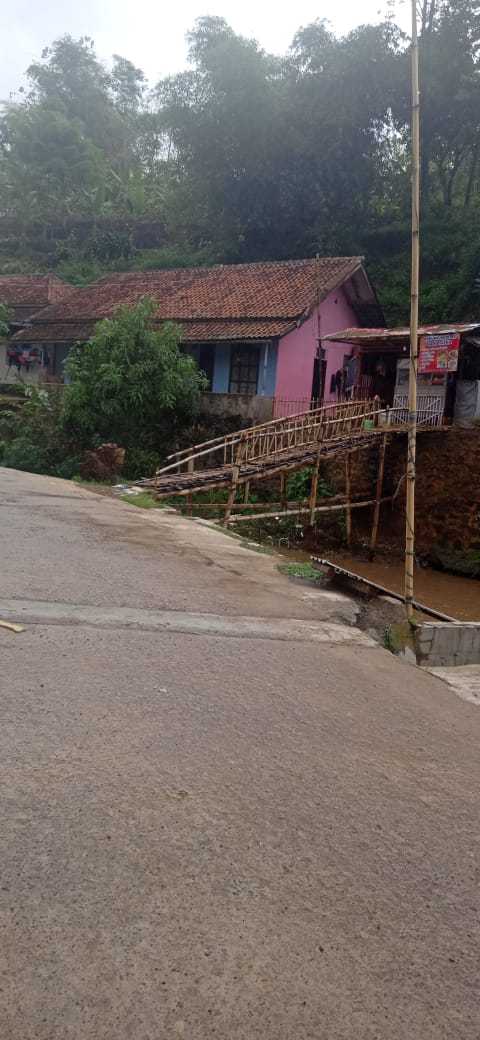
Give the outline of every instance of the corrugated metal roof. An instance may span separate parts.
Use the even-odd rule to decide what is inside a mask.
[[[409,342],[410,336],[410,329],[405,327],[390,328],[350,328],[322,337],[328,341],[373,344],[388,341],[400,341]],[[480,327],[480,321],[465,323],[445,323],[433,325],[420,325],[418,331],[419,336],[430,334],[441,334],[451,332],[465,333]]]

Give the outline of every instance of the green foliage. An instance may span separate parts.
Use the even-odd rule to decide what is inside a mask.
[[[152,302],[144,300],[135,308],[122,307],[112,319],[99,323],[94,336],[88,343],[74,350],[68,362],[70,383],[66,388],[25,389],[25,402],[20,410],[0,409],[0,441],[3,465],[72,479],[79,471],[84,451],[107,441],[114,441],[126,449],[124,473],[130,480],[155,471],[172,442],[195,415],[203,378],[193,360],[178,350],[178,328],[165,324],[159,331],[152,326]]]
[[[37,473],[41,473],[50,472],[50,464],[49,453],[47,449],[34,442],[27,436],[21,435],[9,444],[4,444],[2,456],[2,465],[6,467]]]
[[[480,576],[480,548],[468,550],[463,550],[447,545],[434,545],[429,552],[429,561],[435,566],[442,570],[452,573],[478,579]]]
[[[292,563],[279,565],[278,570],[289,577],[298,578],[318,584],[322,584],[324,581],[324,577],[321,572],[317,569],[309,562],[305,562],[303,563]]]
[[[365,255],[389,323],[408,318],[410,177],[408,41],[389,15],[380,25],[362,25],[344,36],[336,36],[321,19],[299,30],[284,57],[269,56],[255,41],[236,34],[222,17],[201,17],[188,35],[189,69],[161,80],[149,95],[142,70],[117,54],[110,71],[99,61],[90,38],[58,38],[27,71],[27,90],[20,102],[6,104],[0,120],[0,270],[7,272],[55,269],[79,285],[109,270],[306,256],[322,253]],[[478,8],[474,0],[421,0],[420,31],[422,111],[422,319],[439,321],[473,317],[478,306],[480,259],[480,40]]]
[[[158,508],[163,504],[157,501],[147,492],[136,495],[122,495],[121,497],[122,501],[134,506],[145,509]]]
[[[311,489],[311,482],[313,471],[313,467],[306,467],[295,472],[288,478],[286,487],[288,499],[295,501],[300,501],[309,497]],[[335,488],[325,479],[320,477],[318,482],[317,497],[332,497],[335,493]]]
[[[0,339],[6,337],[8,334],[9,330],[10,312],[8,307],[4,304],[0,302]]]
[[[81,446],[113,440],[127,449],[126,472],[135,477],[140,466],[151,470],[171,443],[177,433],[195,414],[204,380],[192,358],[179,351],[180,330],[170,322],[157,329],[152,324],[153,302],[145,298],[135,308],[121,307],[113,318],[99,322],[91,341],[72,350],[66,366],[69,382],[64,394],[63,423],[67,436]]]
[[[24,391],[26,400],[21,410],[0,413],[0,435],[3,439],[3,466],[34,472],[57,474],[57,468],[65,459],[69,450],[69,444],[63,433],[61,424],[62,408],[62,394],[56,390],[40,390],[28,386]]]

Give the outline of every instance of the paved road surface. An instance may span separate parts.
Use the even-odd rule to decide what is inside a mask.
[[[250,552],[219,531],[161,513],[147,514],[60,481],[2,470],[0,476],[2,529],[0,615],[23,620],[27,629],[17,636],[0,628],[2,818],[0,822],[2,920],[0,1037],[4,1040],[354,1040],[478,1040],[480,1030],[478,990],[479,916],[478,862],[480,712],[438,680],[400,663],[345,623],[353,620],[350,601],[293,585],[276,573],[273,559]]]

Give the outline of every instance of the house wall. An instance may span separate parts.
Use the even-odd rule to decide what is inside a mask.
[[[341,287],[332,293],[320,304],[320,334],[325,352],[327,363],[326,372],[324,401],[330,401],[335,400],[335,393],[330,391],[331,378],[338,369],[342,368],[344,356],[350,354],[353,345],[346,343],[329,343],[323,342],[323,337],[331,333],[358,325],[358,319],[346,296],[344,289]]]
[[[321,338],[328,334],[357,324],[357,318],[341,287],[329,295],[312,313],[308,319],[281,339],[278,348],[277,376],[275,394],[277,398],[307,400],[311,397],[314,363],[318,345],[320,339],[325,350],[327,362],[325,384],[325,401],[333,400],[335,396],[330,390],[331,376],[342,366],[344,355],[350,352],[350,344],[325,344]]]
[[[234,394],[228,393],[224,394],[220,393],[206,392],[201,394],[200,410],[203,416],[216,417],[235,420],[235,425],[239,426],[257,424],[270,421],[273,417],[274,400],[272,396]]]
[[[275,389],[277,362],[277,344],[260,344],[259,373],[257,393],[266,396],[273,396]],[[217,343],[214,348],[215,352],[214,367],[212,386],[212,393],[228,393],[229,389],[230,371],[231,343]]]

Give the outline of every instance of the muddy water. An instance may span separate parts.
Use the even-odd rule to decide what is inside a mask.
[[[416,567],[414,579],[414,594],[417,601],[440,611],[458,620],[480,621],[480,581],[452,575],[429,568]],[[325,557],[343,567],[375,582],[395,592],[403,593],[403,562],[396,560],[390,561],[380,558],[370,563],[360,557],[327,550],[323,555],[319,550],[315,555]]]

